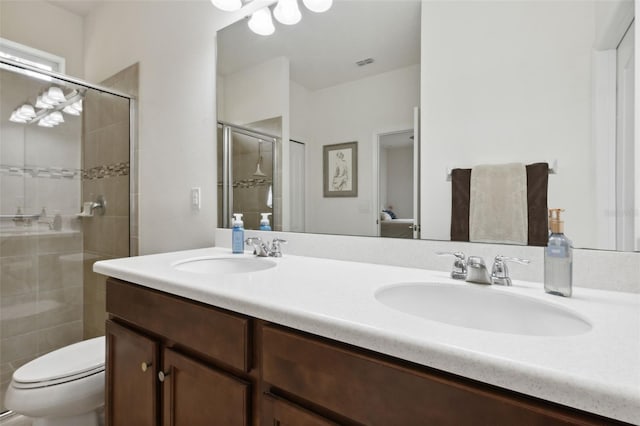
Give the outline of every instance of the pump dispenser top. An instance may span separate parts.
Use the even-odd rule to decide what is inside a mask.
[[[243,226],[243,222],[242,217],[243,219],[243,214],[239,213],[235,213],[233,214],[234,218],[233,223],[233,228],[238,227],[242,228]]]
[[[562,234],[564,231],[564,221],[561,220],[561,212],[566,211],[563,209],[549,209],[549,225],[552,233],[558,234]]]
[[[273,229],[271,229],[268,216],[273,214],[271,213],[261,213],[260,230],[266,231],[270,231]]]

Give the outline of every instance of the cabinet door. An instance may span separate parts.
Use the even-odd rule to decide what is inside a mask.
[[[231,376],[213,369],[170,349],[164,348],[163,353],[162,387],[163,421],[164,426],[201,426],[208,425],[240,426],[248,424],[249,385]]]
[[[307,410],[300,407],[288,401],[270,394],[264,394],[262,400],[262,409],[261,426],[338,426],[338,424]]]
[[[106,338],[107,342],[106,365],[107,388],[106,395],[106,424],[112,426],[128,425],[145,426],[153,426],[157,425],[158,397],[156,369],[158,364],[158,343],[149,338],[111,321],[106,321]]]

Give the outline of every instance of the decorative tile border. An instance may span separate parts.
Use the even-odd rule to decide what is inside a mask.
[[[246,179],[242,179],[234,180],[232,184],[233,188],[252,188],[268,186],[272,185],[272,180],[268,178],[262,178],[258,179],[252,178],[248,178]],[[218,181],[218,187],[222,187],[223,183]]]
[[[79,169],[56,167],[46,166],[34,166],[28,165],[20,166],[6,165],[2,164],[0,167],[0,174],[10,176],[39,178],[66,179],[76,179],[80,178],[82,171]]]
[[[123,176],[128,176],[130,172],[130,162],[123,162],[114,164],[97,166],[89,169],[83,170],[82,175],[82,180],[93,180],[112,177]]]

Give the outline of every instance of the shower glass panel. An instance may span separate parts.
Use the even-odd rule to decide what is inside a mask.
[[[271,225],[274,230],[279,223],[277,211],[274,207],[276,188],[274,181],[274,172],[276,165],[275,145],[277,140],[275,136],[268,135],[229,125],[219,126],[218,138],[223,142],[218,144],[218,184],[223,187],[223,191],[219,191],[219,226],[228,227],[232,226],[232,213],[243,213],[244,229],[259,229],[261,213],[271,213],[270,220]]]
[[[94,291],[98,284],[91,270],[94,261],[129,255],[129,188],[130,98],[100,90],[74,79],[26,69],[4,60],[0,64],[0,413],[4,411],[4,394],[14,371],[27,362],[43,354],[86,338],[101,334],[105,316],[104,299]],[[97,201],[101,195],[106,205],[83,210],[83,204]]]

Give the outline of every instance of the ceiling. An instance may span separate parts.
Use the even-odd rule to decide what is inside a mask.
[[[292,26],[286,26],[274,21],[277,30],[273,35],[264,37],[255,34],[248,29],[246,18],[218,32],[218,72],[223,76],[261,63],[278,56],[287,56],[290,60],[290,78],[310,90],[317,90],[403,67],[420,63],[420,0],[337,0],[329,11],[319,14],[310,12],[299,2],[303,17],[301,22]],[[366,58],[373,58],[375,63],[362,67],[357,66],[355,62]]]

